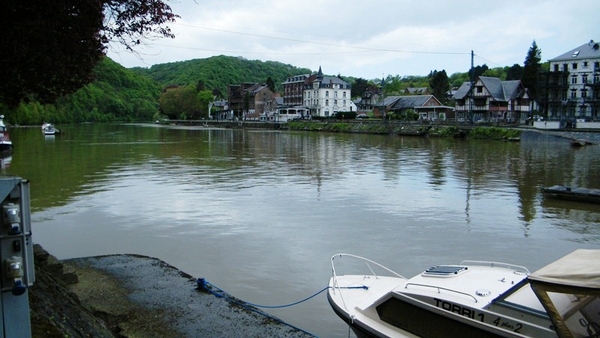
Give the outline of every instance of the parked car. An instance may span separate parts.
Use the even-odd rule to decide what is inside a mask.
[[[367,119],[368,117],[368,115],[363,113],[359,114],[356,117],[356,119]]]

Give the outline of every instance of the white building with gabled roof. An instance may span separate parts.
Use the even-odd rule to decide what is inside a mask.
[[[351,98],[351,85],[337,77],[324,76],[320,66],[317,75],[311,75],[305,82],[303,94],[304,100],[304,104],[309,110],[311,116],[329,117],[339,112],[356,112],[357,108]]]

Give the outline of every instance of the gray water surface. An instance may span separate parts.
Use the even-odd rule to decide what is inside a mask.
[[[278,305],[296,302],[325,288],[331,273],[330,257],[340,251],[365,256],[409,277],[434,264],[457,263],[465,259],[502,261],[526,266],[533,271],[575,249],[600,247],[600,205],[547,200],[539,193],[542,187],[561,183],[600,189],[600,145],[574,149],[565,141],[535,137],[525,138],[519,143],[438,139],[411,137],[217,129],[147,125],[90,125],[58,126],[64,133],[53,138],[44,137],[39,128],[13,128],[10,133],[16,148],[2,172],[31,180],[33,239],[60,259],[122,253],[140,254],[158,258],[196,277],[202,277],[240,299],[257,304]],[[266,310],[291,324],[323,337],[347,337],[349,328],[332,312],[324,293],[304,303],[284,309]]]

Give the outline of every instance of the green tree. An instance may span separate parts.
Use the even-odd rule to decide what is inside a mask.
[[[473,69],[469,70],[468,75],[474,79],[484,74],[489,68],[486,64],[481,65],[483,66],[475,66]]]
[[[159,99],[160,110],[171,119],[179,119],[183,117],[187,119],[196,119],[200,117],[200,110],[201,103],[197,93],[193,85],[189,85],[184,87],[172,87],[165,90],[161,95]]]
[[[522,78],[523,74],[523,67],[518,64],[514,64],[514,65],[510,67],[507,71],[506,80],[519,80]]]
[[[213,93],[209,90],[203,90],[198,93],[198,100],[200,107],[200,118],[207,118],[208,116],[208,107],[209,105],[214,99]]]
[[[355,98],[362,97],[362,96],[365,92],[371,88],[368,81],[365,79],[361,78],[357,78],[353,84],[352,83],[351,92],[351,97]]]
[[[266,81],[266,84],[270,90],[274,93],[276,92],[275,88],[275,84],[272,78],[269,76]]]
[[[385,84],[384,89],[385,95],[398,95],[407,87],[403,81],[401,76],[397,75],[396,76],[388,75],[385,80]]]
[[[53,102],[61,96],[74,92],[93,80],[93,68],[103,58],[106,44],[115,40],[121,42],[126,48],[131,49],[142,42],[144,38],[155,35],[173,37],[168,27],[163,27],[164,23],[173,21],[177,16],[172,13],[170,8],[160,0],[57,0],[50,2],[43,0],[4,0],[0,14],[0,28],[3,32],[3,37],[0,41],[0,101],[14,108],[22,101],[38,100],[42,102]]]
[[[450,88],[449,80],[445,70],[439,71],[435,70],[430,73],[429,86],[432,90],[432,94],[445,105],[448,102],[448,98],[447,94]]]
[[[541,69],[541,51],[534,40],[530,48],[527,53],[524,63],[523,72],[521,80],[524,87],[528,89],[533,99],[537,98],[537,79],[538,73]]]

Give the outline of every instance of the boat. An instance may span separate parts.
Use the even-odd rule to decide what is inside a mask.
[[[505,263],[482,261],[464,261],[456,265],[436,265],[409,279],[380,264],[363,257],[349,254],[337,254],[331,258],[332,272],[328,290],[328,300],[335,313],[351,327],[358,337],[600,337],[600,250],[589,250],[579,249],[532,273],[524,267]],[[355,262],[368,271],[363,274],[338,274],[340,266],[357,268]]]
[[[7,126],[4,123],[4,115],[0,115],[0,155],[6,156],[12,153],[13,147],[12,140],[11,142],[10,137]]]
[[[50,136],[59,133],[59,130],[55,128],[55,126],[50,123],[44,123],[42,126],[42,130],[44,134]]]
[[[556,185],[550,187],[542,188],[542,192],[547,196],[551,197],[576,201],[592,203],[600,203],[600,189],[585,188],[579,187],[573,187],[561,185]]]
[[[588,145],[592,145],[593,143],[587,140],[583,139],[575,139],[571,140],[571,146],[576,147],[580,147]]]

